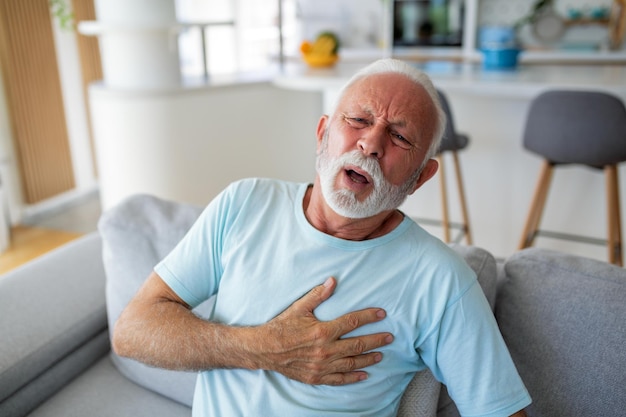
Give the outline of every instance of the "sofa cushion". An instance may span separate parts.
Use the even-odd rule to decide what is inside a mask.
[[[0,415],[10,415],[20,409],[22,413],[35,406],[83,369],[84,365],[64,360],[81,349],[106,329],[106,317],[104,291],[105,281],[99,254],[101,250],[99,237],[94,233],[62,246],[0,277]],[[43,375],[57,375],[51,378],[33,383]],[[63,371],[55,373],[60,363],[64,363]],[[94,351],[101,351],[101,346]]]
[[[626,348],[626,271],[621,268],[599,261],[532,247],[517,253],[505,262],[506,279],[497,295],[496,316],[512,356],[534,402],[528,410],[529,416],[610,416],[623,415],[626,408]]]
[[[130,381],[120,374],[112,363],[110,357],[104,356],[85,372],[65,386],[60,392],[29,414],[29,417],[133,417],[141,416],[162,417],[191,417],[191,409],[168,399],[154,392],[141,387]]]
[[[134,195],[103,213],[98,225],[103,241],[103,259],[107,278],[106,285],[107,307],[109,326],[112,329],[122,311],[146,279],[154,267],[181,239],[200,214],[202,209],[195,206],[163,200],[156,197],[145,195]],[[180,372],[154,368],[130,359],[120,357],[112,353],[113,363],[126,377],[140,385],[186,405],[191,406],[196,377],[195,373]],[[211,303],[203,303],[194,310],[201,315],[206,315]]]

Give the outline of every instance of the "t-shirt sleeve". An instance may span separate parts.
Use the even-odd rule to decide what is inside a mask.
[[[205,209],[184,237],[167,256],[156,265],[154,270],[174,292],[193,308],[209,298],[217,292],[222,272],[221,254],[223,246],[233,214],[232,205],[232,185],[218,195]]]
[[[517,371],[502,337],[492,312],[479,284],[476,280],[457,300],[453,300],[447,307],[439,325],[438,331],[432,333],[418,351],[435,376],[447,386],[450,395],[462,415],[490,417],[509,416],[530,404],[531,399]]]

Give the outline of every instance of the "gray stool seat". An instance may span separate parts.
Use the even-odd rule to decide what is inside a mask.
[[[452,111],[446,95],[440,90],[437,89],[441,106],[446,115],[447,119],[443,137],[439,147],[439,153],[449,152],[447,151],[455,152],[466,148],[469,144],[469,138],[467,135],[457,132]]]
[[[453,115],[447,98],[443,92],[438,90],[439,97],[442,108],[446,114],[447,120],[442,140],[438,150],[437,157],[439,168],[440,185],[442,212],[442,220],[423,219],[417,219],[420,223],[440,225],[443,229],[443,240],[448,243],[455,241],[457,244],[464,236],[468,245],[472,245],[472,237],[468,214],[467,206],[462,178],[459,158],[457,152],[465,148],[469,145],[469,137],[456,131]],[[449,220],[449,209],[446,179],[446,169],[443,155],[447,153],[452,155],[461,209],[462,223],[454,223]],[[453,240],[450,233],[452,229],[458,229],[460,234]]]
[[[465,148],[469,145],[469,138],[467,135],[459,133],[453,133],[449,136],[445,135],[439,148],[439,153],[450,151],[457,151],[461,150]]]
[[[523,140],[523,144],[526,149],[543,157],[554,164],[581,164],[598,168],[626,161],[626,112],[623,102],[618,98],[607,93],[586,91],[548,91],[537,97],[532,103],[529,112]]]
[[[576,236],[543,231],[539,229],[541,215],[546,202],[549,186],[554,168],[559,165],[568,164],[576,164],[604,170],[606,181],[608,217],[608,237],[606,241],[595,242],[587,238],[586,242],[607,244],[609,253],[609,262],[622,265],[621,226],[617,165],[626,160],[626,109],[622,100],[610,94],[596,91],[563,91],[555,90],[545,92],[536,97],[531,103],[524,130],[523,145],[525,149],[542,157],[544,161],[519,246],[519,250],[531,246],[537,234],[543,234],[551,237],[578,240]]]

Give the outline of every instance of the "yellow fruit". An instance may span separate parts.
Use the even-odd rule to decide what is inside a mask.
[[[329,55],[325,54],[319,55],[320,54],[315,54],[309,53],[311,54],[304,54],[303,57],[304,61],[309,65],[313,67],[327,67],[331,66],[335,64],[339,58],[339,55],[335,54],[331,54]]]
[[[308,41],[303,41],[300,46],[300,50],[304,55],[312,51],[313,45]]]
[[[300,48],[303,58],[310,66],[317,67],[325,67],[334,65],[338,59],[338,53],[339,45],[338,38],[331,32],[323,32],[319,34],[314,42],[305,41],[301,43]]]
[[[332,41],[333,48],[331,52],[333,54],[337,54],[339,49],[340,45],[339,39],[336,34],[330,31],[325,31],[323,32],[322,32],[318,35],[316,40],[322,40],[328,45],[330,40],[331,43]]]
[[[327,36],[319,37],[313,44],[311,52],[316,54],[323,55],[334,55],[333,50],[334,52],[336,44],[332,38]]]

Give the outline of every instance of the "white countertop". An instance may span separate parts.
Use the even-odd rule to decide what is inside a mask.
[[[626,99],[626,65],[604,64],[574,65],[536,65],[520,64],[515,70],[485,70],[480,63],[460,63],[448,61],[413,62],[413,64],[427,73],[438,87],[451,92],[476,94],[477,95],[529,98],[547,89],[579,89],[607,91]],[[303,64],[286,65],[280,74],[274,78],[275,85],[284,88],[305,91],[331,91],[339,89],[352,74],[368,62],[341,61],[333,68],[311,68]]]
[[[340,51],[342,61],[346,62],[371,60],[386,56],[392,56],[397,58],[415,61],[434,60],[439,59],[454,60],[458,62],[482,62],[482,53],[476,49],[465,49],[458,47],[394,47],[391,51],[378,48],[345,48]],[[528,64],[548,65],[553,64],[622,64],[626,65],[626,49],[611,51],[607,50],[545,49],[535,47],[523,49],[519,57],[521,63]],[[287,59],[299,61],[300,55],[288,55]]]

